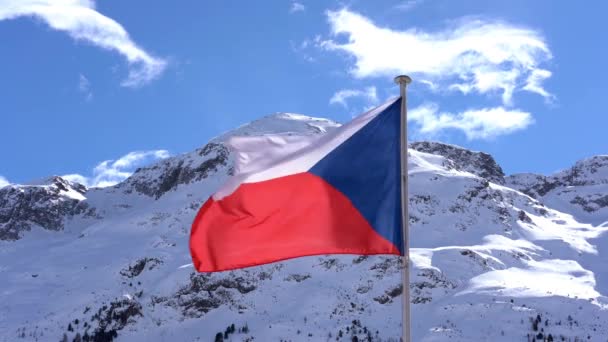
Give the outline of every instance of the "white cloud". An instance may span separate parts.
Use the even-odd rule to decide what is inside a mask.
[[[156,150],[152,151],[137,151],[129,153],[116,160],[109,160],[99,163],[93,170],[93,174],[89,177],[78,174],[72,174],[61,176],[67,180],[80,183],[89,187],[105,187],[112,186],[121,182],[133,174],[135,169],[156,160],[168,158],[170,155],[168,151],[164,150]]]
[[[552,74],[550,71],[542,69],[537,69],[532,72],[529,76],[523,89],[531,92],[536,93],[544,97],[547,101],[551,101],[555,99],[554,95],[549,93],[542,87],[542,83],[545,79],[549,78]]]
[[[346,108],[348,107],[347,100],[350,98],[356,98],[354,97],[364,98],[368,104],[376,104],[378,101],[377,91],[376,87],[372,86],[361,90],[351,89],[344,89],[337,92],[333,95],[329,102],[331,104],[340,104]]]
[[[416,125],[420,134],[425,135],[435,135],[447,129],[454,129],[462,131],[469,140],[478,139],[490,139],[524,129],[534,122],[530,113],[518,110],[509,110],[502,107],[475,109],[471,109],[456,114],[444,112],[440,112],[438,106],[432,103],[427,103],[408,111],[408,122],[411,121]]]
[[[297,2],[293,2],[290,8],[289,12],[292,13],[300,12],[305,11],[305,6],[301,3]]]
[[[500,93],[504,105],[512,105],[513,93],[520,90],[536,93],[546,98],[552,96],[542,86],[541,82],[552,74],[540,66],[553,57],[542,35],[537,31],[523,27],[519,27],[502,22],[467,18],[446,26],[442,31],[426,32],[416,28],[400,31],[378,26],[369,19],[347,9],[337,11],[328,11],[327,15],[334,38],[322,41],[317,45],[329,51],[341,51],[354,58],[354,65],[351,72],[356,78],[377,77],[391,77],[405,72],[416,78],[423,79],[438,87],[437,90],[444,91],[456,90],[465,93],[473,91],[482,94]]]
[[[66,32],[75,40],[88,42],[101,48],[117,52],[127,59],[130,66],[129,76],[121,83],[127,87],[137,87],[153,80],[160,76],[168,63],[162,59],[154,57],[134,43],[129,36],[128,32],[117,22],[110,18],[103,15],[95,10],[95,2],[91,0],[0,0],[0,21],[24,17],[35,17],[43,20],[53,29]]]
[[[83,74],[79,74],[79,79],[78,90],[85,95],[86,100],[88,101],[92,100],[93,96],[92,92],[90,89],[90,81]]]
[[[90,186],[88,178],[79,174],[70,174],[61,176],[63,178],[69,181],[78,183],[82,184],[86,186]]]
[[[0,175],[0,188],[2,188],[6,186],[11,184],[6,178]]]
[[[135,152],[131,152],[117,160],[113,162],[112,167],[122,169],[131,167],[134,165],[141,164],[141,162],[151,157],[155,159],[164,159],[170,156],[167,150],[156,150],[155,151]]]

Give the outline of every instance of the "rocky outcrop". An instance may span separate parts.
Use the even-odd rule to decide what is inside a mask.
[[[0,240],[16,240],[21,238],[23,233],[30,230],[36,226],[47,230],[56,231],[63,230],[64,220],[79,214],[95,215],[94,210],[89,208],[85,201],[86,187],[77,183],[70,182],[60,177],[51,177],[42,185],[12,185],[0,189]]]
[[[534,198],[541,198],[556,189],[568,187],[595,186],[608,184],[608,156],[596,156],[578,161],[574,166],[550,176],[539,175],[528,173],[516,174],[506,177],[506,185],[523,192]]]
[[[160,162],[150,167],[137,169],[133,175],[122,183],[116,187],[126,193],[132,193],[133,191],[158,199],[166,193],[174,190],[180,185],[201,181],[222,168],[228,167],[229,163],[229,151],[225,146],[219,143],[210,143],[200,148],[191,153],[167,159]]]
[[[173,295],[169,297],[155,297],[153,300],[155,304],[161,304],[166,305],[180,311],[184,317],[194,318],[203,316],[210,311],[219,307],[225,304],[229,304],[234,301],[233,298],[236,294],[246,294],[256,289],[257,285],[257,281],[252,277],[230,275],[226,277],[216,277],[205,274],[198,274],[192,273],[190,277],[190,283],[182,287]]]
[[[593,185],[608,184],[608,156],[604,155],[600,155],[578,161],[574,166],[561,172],[556,174],[554,178],[559,181],[568,186],[584,186]]]
[[[410,147],[418,151],[442,156],[453,162],[453,167],[458,170],[469,172],[478,176],[486,179],[491,182],[499,184],[504,184],[504,173],[502,169],[496,162],[492,156],[483,152],[475,152],[458,146],[435,142],[420,141],[411,143]]]

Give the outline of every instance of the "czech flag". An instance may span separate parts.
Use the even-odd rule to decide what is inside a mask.
[[[403,255],[401,212],[400,158],[404,157],[400,150],[400,114],[401,98],[397,98],[357,117],[350,122],[326,134],[314,136],[299,136],[284,134],[230,138],[227,144],[235,155],[235,173],[222,188],[205,202],[193,222],[190,240],[190,249],[195,268],[202,273],[235,269],[264,264],[297,257],[327,254],[356,254],[361,255],[384,254]]]

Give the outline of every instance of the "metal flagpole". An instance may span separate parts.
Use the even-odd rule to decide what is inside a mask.
[[[403,306],[402,323],[402,342],[411,342],[411,327],[410,294],[410,268],[409,237],[409,218],[408,207],[409,203],[408,188],[408,165],[407,161],[408,157],[407,136],[407,104],[406,89],[408,84],[412,81],[410,77],[405,75],[400,75],[393,80],[400,85],[401,107],[400,139],[401,167],[401,187],[402,209],[402,234],[404,254],[403,258],[402,281],[403,290],[402,301]]]

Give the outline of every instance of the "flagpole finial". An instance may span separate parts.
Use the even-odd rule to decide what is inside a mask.
[[[400,75],[396,77],[395,78],[394,80],[396,84],[400,84],[406,85],[411,83],[412,81],[412,80],[409,76],[405,75]]]

